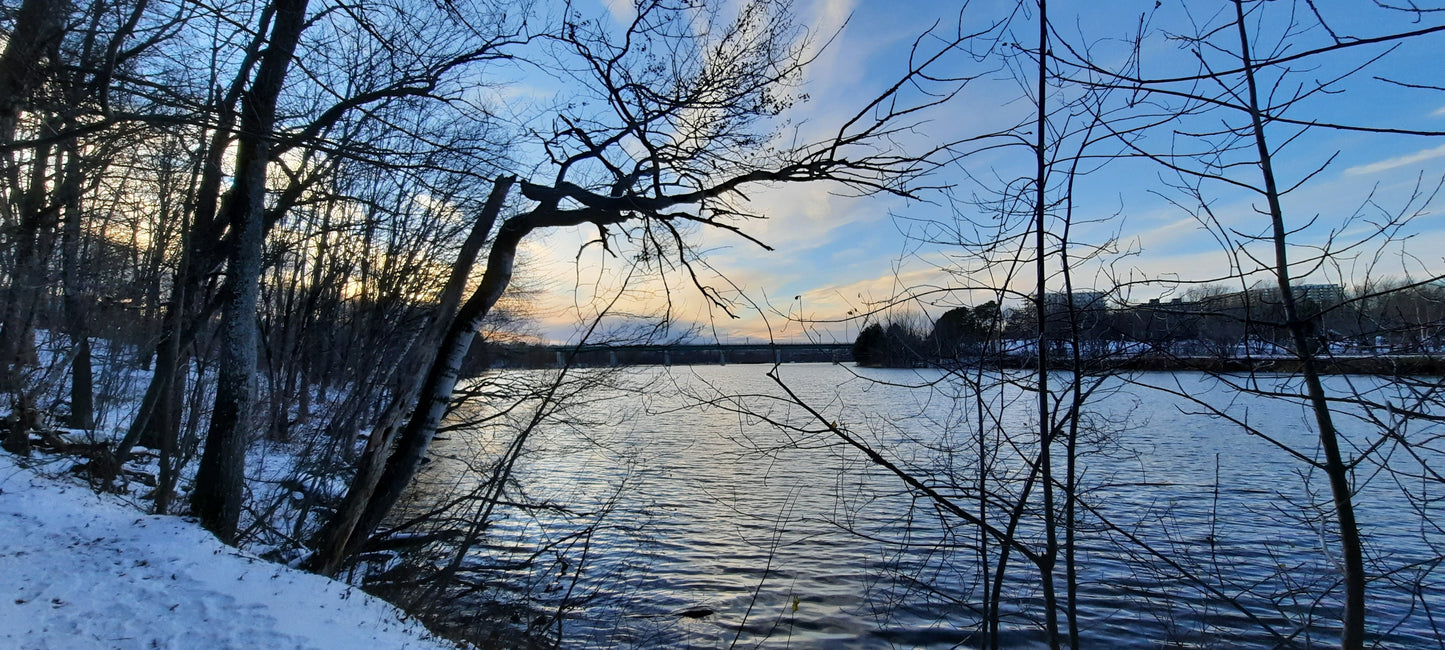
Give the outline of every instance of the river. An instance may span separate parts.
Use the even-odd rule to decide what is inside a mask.
[[[570,647],[946,647],[975,644],[986,590],[980,570],[978,529],[907,487],[781,394],[763,364],[633,369],[551,416],[532,433],[514,474],[529,499],[555,508],[499,508],[472,565],[531,559],[489,595],[515,604]],[[1145,373],[1103,382],[1081,423],[1079,449],[1078,607],[1080,635],[1085,645],[1109,647],[1312,645],[1336,640],[1340,597],[1333,561],[1336,543],[1319,507],[1330,495],[1325,477],[1283,447],[1317,457],[1309,414],[1298,403],[1243,394],[1199,373]],[[980,440],[989,472],[987,520],[1002,530],[1028,474],[1024,459],[1036,453],[1036,393],[987,381],[983,429],[973,392],[939,371],[862,369],[828,364],[785,364],[778,371],[790,387],[829,421],[926,482],[940,494],[976,514]],[[1357,468],[1359,516],[1371,559],[1370,628],[1372,638],[1389,647],[1443,647],[1434,631],[1445,612],[1445,575],[1439,570],[1445,539],[1437,528],[1443,487],[1436,481],[1378,471],[1368,462]],[[1002,640],[1008,648],[1044,645],[1038,573],[1015,553],[1001,594]],[[465,485],[481,460],[495,455],[510,434],[480,429],[452,433],[433,448],[432,484]],[[1415,424],[1395,432],[1420,444],[1407,449],[1440,469],[1439,431]],[[1378,425],[1341,406],[1342,429],[1356,450],[1379,440]],[[1030,549],[1044,548],[1035,489],[1015,534]],[[1370,391],[1376,399],[1400,398],[1395,387],[1364,377],[1332,377],[1329,388]],[[1386,440],[1373,451],[1402,469],[1416,467],[1404,447]],[[1261,377],[1260,387],[1287,392],[1298,388],[1283,378]],[[548,371],[505,371],[492,379],[546,377]],[[985,539],[991,572],[998,558],[997,540]],[[1060,482],[1066,469],[1058,443],[1053,464]],[[1062,558],[1055,572],[1061,598],[1065,590]],[[1216,406],[1237,423],[1202,412]]]

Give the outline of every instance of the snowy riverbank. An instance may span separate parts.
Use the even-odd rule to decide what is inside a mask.
[[[0,647],[33,649],[108,648],[349,648],[427,649],[455,647],[428,634],[419,623],[403,619],[400,610],[349,585],[261,560],[222,544],[197,525],[178,517],[145,515],[111,495],[100,495],[67,478],[50,478],[18,465],[15,457],[0,452],[0,594]],[[48,466],[63,469],[67,460]]]

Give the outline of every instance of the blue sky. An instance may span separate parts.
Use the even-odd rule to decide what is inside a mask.
[[[704,279],[738,299],[736,320],[712,308],[679,276],[666,278],[671,294],[661,291],[661,279],[634,280],[634,290],[613,309],[657,315],[664,295],[670,296],[671,322],[700,324],[705,337],[850,340],[862,322],[846,318],[922,289],[932,293],[896,308],[937,314],[949,306],[987,299],[966,287],[997,286],[1002,280],[979,273],[976,255],[964,247],[919,241],[919,235],[939,233],[938,225],[988,223],[997,215],[959,201],[993,192],[1032,169],[1031,151],[1016,147],[980,153],[940,170],[928,183],[953,186],[952,197],[928,192],[923,202],[839,195],[839,188],[820,185],[778,187],[750,194],[753,208],[768,216],[747,230],[776,249],[770,253],[727,233],[697,232],[697,244],[717,276]],[[1124,159],[1075,180],[1075,240],[1084,245],[1115,239],[1118,253],[1076,271],[1075,286],[1101,288],[1121,280],[1144,281],[1119,297],[1137,301],[1186,290],[1172,279],[1195,280],[1226,276],[1230,257],[1192,212],[1199,201],[1168,186],[1179,177],[1156,162]],[[1291,185],[1335,159],[1284,200],[1292,228],[1310,224],[1295,237],[1304,244],[1357,239],[1387,214],[1421,206],[1408,200],[1422,179],[1429,188],[1445,174],[1445,138],[1311,130],[1296,138],[1294,127],[1272,126],[1267,133],[1283,146],[1276,163],[1282,184]],[[815,36],[837,35],[808,71],[800,90],[810,96],[786,117],[806,130],[829,128],[898,77],[914,39],[931,28],[953,30],[959,22],[958,3],[860,0],[802,0],[793,7],[796,20]],[[1146,77],[1194,73],[1195,57],[1175,36],[1226,23],[1233,5],[1220,1],[1148,2],[1052,2],[1049,10],[1062,36],[1076,47],[1089,42],[1100,66],[1116,67],[1129,52],[1124,43],[1150,13],[1141,59]],[[1445,39],[1433,34],[1401,45],[1331,94],[1318,94],[1287,113],[1297,118],[1445,131],[1445,92],[1410,89],[1375,80],[1381,76],[1408,83],[1445,86],[1435,59]],[[566,341],[616,290],[626,265],[576,248],[592,231],[551,233],[526,245],[532,272],[546,292],[537,328],[547,340]],[[908,146],[990,132],[1032,118],[1034,104],[998,60],[976,62],[959,55],[948,62],[952,74],[980,75],[946,106],[929,114]],[[1404,243],[1359,248],[1338,268],[1318,268],[1304,280],[1354,283],[1365,277],[1440,274],[1445,235],[1440,218],[1428,209],[1400,233]],[[1353,3],[1315,3],[1340,37],[1366,37],[1440,23]],[[1202,194],[1230,238],[1238,240],[1268,225],[1254,210],[1260,199],[1218,183],[1206,183]],[[1290,3],[1274,2],[1249,20],[1263,50],[1277,45],[1290,53],[1322,45],[1330,35],[1317,28],[1279,36]],[[1279,92],[1306,87],[1386,52],[1382,45],[1299,62],[1275,89]],[[1219,129],[1223,114],[1209,114],[1153,128],[1139,146],[1154,153],[1189,149],[1194,141],[1178,134]],[[960,19],[970,32],[1009,13],[1012,3],[971,3]],[[1036,27],[1032,10],[1017,17],[1013,36],[1027,48]],[[625,0],[609,0],[596,6],[597,13],[622,21],[630,11]],[[1103,154],[1121,149],[1104,141],[1088,151]],[[1071,90],[1051,91],[1050,102],[1060,103]],[[1231,169],[1230,173],[1253,182],[1248,169]],[[1204,57],[1215,65],[1224,60],[1205,49]]]

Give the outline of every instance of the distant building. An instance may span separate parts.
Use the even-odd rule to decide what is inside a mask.
[[[1279,288],[1271,286],[1257,288],[1205,299],[1212,308],[1257,308],[1282,304]],[[1301,284],[1290,286],[1297,303],[1306,300],[1316,303],[1322,309],[1338,305],[1344,301],[1344,289],[1338,284]]]
[[[1324,307],[1339,305],[1344,301],[1344,290],[1340,285],[1330,284],[1309,284],[1307,285],[1296,285],[1292,287],[1296,300],[1312,300]]]
[[[1072,292],[1072,299],[1074,308],[1080,310],[1098,310],[1106,308],[1108,293],[1103,291],[1085,290],[1077,290]],[[1044,304],[1046,311],[1051,312],[1068,310],[1070,303],[1070,294],[1066,292],[1049,292],[1044,295]]]

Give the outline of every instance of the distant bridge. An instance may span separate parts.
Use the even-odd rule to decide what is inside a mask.
[[[569,356],[572,365],[581,366],[635,365],[692,365],[742,363],[853,362],[851,343],[782,344],[712,344],[628,345],[547,346],[554,352],[556,366],[560,367],[568,363]]]

